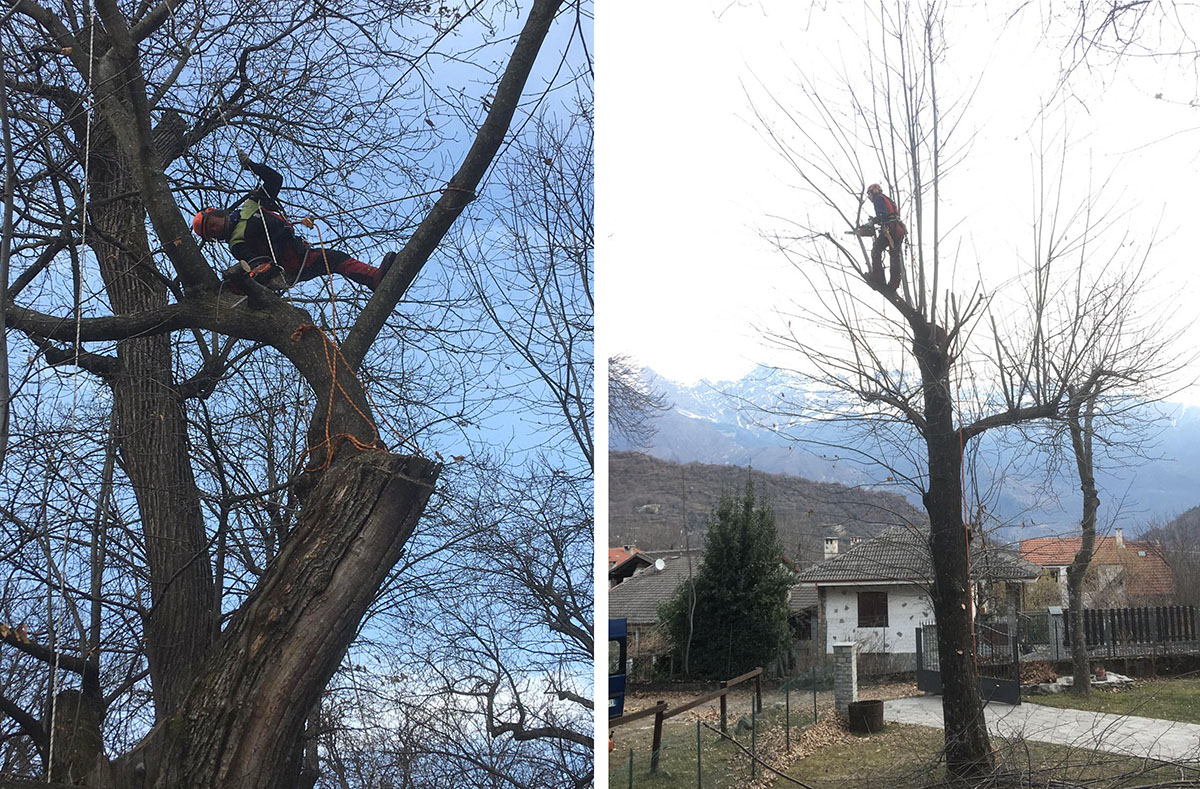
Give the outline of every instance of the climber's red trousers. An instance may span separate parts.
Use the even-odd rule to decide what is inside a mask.
[[[332,273],[337,273],[352,281],[374,289],[379,281],[379,269],[356,259],[345,253],[336,250],[319,248],[309,248],[302,261],[298,260],[299,256],[286,256],[280,262],[289,282],[293,283],[312,279]]]

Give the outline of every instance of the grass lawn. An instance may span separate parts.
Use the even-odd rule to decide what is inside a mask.
[[[1072,708],[1118,714],[1123,714],[1200,724],[1200,678],[1164,679],[1140,681],[1132,687],[1122,690],[1093,690],[1087,698],[1079,698],[1068,692],[1045,696],[1026,698],[1026,702],[1062,708]]]
[[[817,789],[855,789],[862,788],[911,789],[930,786],[947,778],[939,757],[944,742],[941,729],[897,723],[888,724],[883,732],[863,737],[841,732],[831,735],[829,721],[812,728],[807,740],[798,743],[798,725],[792,732],[793,754],[805,754],[789,764],[772,760],[784,773]],[[1076,785],[1100,781],[1104,787],[1132,787],[1168,781],[1200,781],[1200,770],[1166,766],[1153,762],[1049,744],[1024,741],[1007,741],[992,737],[1001,773],[1022,774],[1024,783],[999,781],[988,786]],[[609,788],[655,789],[697,787],[696,722],[666,722],[658,773],[649,774],[649,730],[617,730],[615,751],[609,754]],[[749,761],[736,746],[701,728],[701,786],[705,789],[743,788],[751,783]],[[765,720],[756,740],[759,752],[781,757],[784,751],[781,715],[770,726]],[[741,733],[737,741],[749,748],[750,735]],[[790,785],[777,778],[775,788]],[[633,753],[631,784],[630,749]]]
[[[943,745],[943,732],[939,729],[907,724],[891,723],[880,733],[864,737],[853,737],[852,741],[828,746],[792,764],[786,771],[788,775],[818,789],[849,789],[853,787],[888,789],[918,789],[946,780],[945,768],[937,759]],[[1125,757],[1030,741],[1007,741],[993,736],[992,741],[1001,773],[1023,774],[1025,780],[998,781],[987,786],[1046,786],[1055,781],[1067,786],[1099,781],[1106,787],[1133,787],[1158,782],[1199,779],[1200,770],[1186,769]]]
[[[614,730],[614,750],[609,753],[609,788],[626,789],[630,784],[632,758],[632,786],[641,789],[697,786],[697,721],[683,718],[665,720],[657,772],[650,773],[650,759],[652,740],[652,718],[646,720],[645,726],[632,725]],[[702,725],[699,730],[700,740],[700,779],[704,789],[728,789],[743,787],[751,781],[751,762],[741,749]],[[784,710],[767,708],[764,704],[764,712],[757,720],[757,731],[735,730],[738,720],[749,716],[731,711],[728,721],[729,731],[746,750],[752,747],[766,759],[786,750]],[[801,704],[791,710],[791,736],[795,738],[812,719],[811,708]],[[707,714],[702,717],[710,726],[718,727],[719,715]],[[756,771],[760,778],[764,771],[760,766]]]

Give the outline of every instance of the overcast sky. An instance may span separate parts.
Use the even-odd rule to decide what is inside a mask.
[[[787,108],[800,105],[796,75],[828,88],[828,101],[841,99],[845,75],[865,89],[863,36],[872,34],[864,6],[846,2],[815,11],[786,0],[736,3],[701,0],[659,0],[653,3],[604,4],[597,19],[597,194],[598,358],[624,352],[670,379],[686,382],[737,378],[759,362],[794,367],[800,360],[765,347],[755,326],[772,325],[774,311],[806,298],[804,279],[761,235],[806,215],[824,223],[819,203],[796,186],[783,161],[765,140],[751,104],[768,114],[768,122],[786,125],[773,101]],[[945,107],[974,91],[957,136],[974,138],[968,154],[943,189],[943,209],[956,252],[955,282],[961,292],[979,279],[991,290],[1000,289],[1030,263],[1033,181],[1038,147],[1053,147],[1066,129],[1070,139],[1066,204],[1099,190],[1100,201],[1125,213],[1114,229],[1142,246],[1156,233],[1150,305],[1200,293],[1199,251],[1184,244],[1184,229],[1193,232],[1200,205],[1194,194],[1200,147],[1200,107],[1188,106],[1197,96],[1196,74],[1171,62],[1134,61],[1077,75],[1071,90],[1079,98],[1039,116],[1058,79],[1064,29],[1043,17],[1036,4],[1009,18],[1007,5],[991,5],[986,10],[955,8],[946,25],[949,50],[939,72],[939,98]],[[827,229],[840,233],[843,227],[830,215]],[[881,171],[866,180],[886,181]]]

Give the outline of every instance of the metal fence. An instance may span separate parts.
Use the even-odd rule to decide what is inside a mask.
[[[1200,613],[1195,606],[1156,606],[1109,609],[1087,609],[1083,611],[1085,644],[1091,657],[1128,657],[1193,653],[1200,652]],[[1023,659],[1065,660],[1070,658],[1070,624],[1067,610],[1052,606],[1049,610],[1022,612],[1018,617],[1018,631]]]
[[[791,751],[802,731],[818,720],[817,693],[832,689],[832,671],[813,668],[808,674],[791,678],[776,689],[765,689],[760,707],[753,693],[728,699],[726,731],[722,733],[718,711],[698,709],[700,720],[672,719],[664,724],[655,751],[653,725],[649,718],[643,726],[624,726],[612,732],[614,748],[609,755],[609,788],[614,789],[648,789],[656,787],[696,787],[700,789],[732,789],[763,777],[777,756]]]

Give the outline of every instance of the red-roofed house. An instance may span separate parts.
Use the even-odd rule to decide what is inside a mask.
[[[644,552],[635,547],[626,545],[627,546],[613,547],[608,548],[609,588],[613,587],[630,577],[643,568],[653,564],[653,560]]]
[[[636,547],[627,545],[626,546],[612,547],[608,548],[608,565],[610,569],[628,559],[635,554],[641,552]]]
[[[1157,546],[1148,542],[1125,541],[1121,529],[1115,529],[1113,536],[1097,536],[1084,592],[1084,605],[1091,608],[1101,608],[1172,603],[1175,589],[1173,575]],[[1067,569],[1080,547],[1081,537],[1046,537],[1021,540],[1019,548],[1020,556],[1043,569],[1043,575],[1059,583],[1061,604],[1067,605]]]

